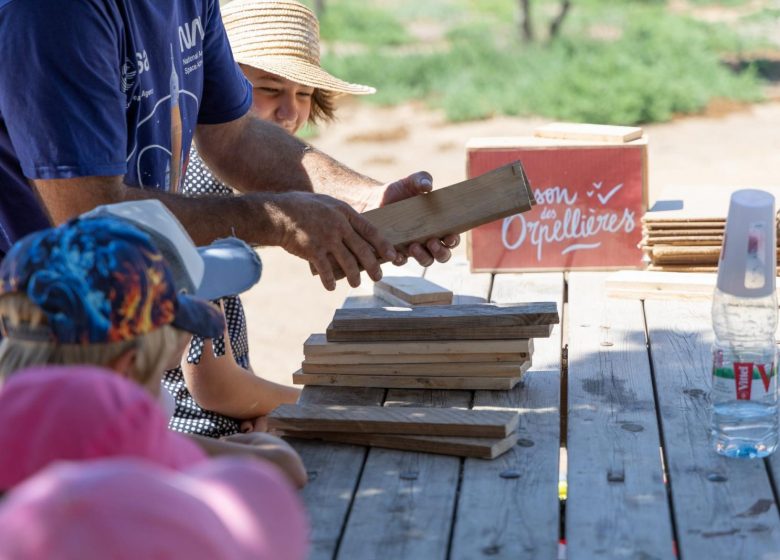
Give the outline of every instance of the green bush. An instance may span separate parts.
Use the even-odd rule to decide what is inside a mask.
[[[651,2],[625,2],[633,8],[622,10],[591,0],[596,8],[571,19],[571,30],[554,42],[522,43],[517,36],[514,22],[505,22],[502,27],[490,19],[474,20],[468,25],[453,25],[446,36],[450,47],[437,51],[398,55],[387,49],[375,48],[350,56],[326,58],[323,65],[344,79],[376,86],[379,92],[367,100],[383,104],[396,104],[409,99],[422,99],[433,107],[442,108],[450,120],[457,121],[485,118],[496,114],[541,116],[572,121],[625,124],[667,121],[677,114],[701,112],[713,99],[722,98],[750,102],[762,99],[762,84],[753,70],[736,75],[720,62],[721,52],[743,49],[742,39],[726,28],[708,25],[665,12],[663,8]],[[594,38],[589,34],[593,23],[614,25],[618,36],[609,40]]]

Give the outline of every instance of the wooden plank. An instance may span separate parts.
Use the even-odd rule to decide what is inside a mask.
[[[520,162],[515,162],[474,178],[440,189],[425,195],[412,197],[363,213],[364,217],[377,228],[396,248],[402,248],[413,242],[423,242],[432,238],[441,238],[448,234],[462,233],[474,227],[502,218],[529,210],[535,202]]]
[[[559,323],[549,338],[535,342],[534,365],[525,375],[520,384],[511,391],[477,391],[474,397],[474,409],[508,410],[520,413],[519,443],[503,456],[489,462],[469,459],[465,460],[450,558],[457,560],[492,557],[535,560],[558,557],[559,519],[558,484],[560,433],[560,417],[559,412],[562,329]],[[541,299],[554,301],[563,309],[564,282],[562,273],[537,274],[495,274],[491,296],[491,301],[506,302]]]
[[[413,305],[451,304],[453,296],[452,292],[422,277],[408,276],[389,276],[374,284],[374,295],[384,300],[388,294],[398,299]]]
[[[460,234],[480,225],[529,210],[536,203],[521,163],[517,161],[474,178],[441,188],[424,195],[415,196],[365,212],[361,215],[379,230],[394,247],[401,249],[414,242],[424,242],[433,238],[442,238],[449,234]],[[336,267],[335,274],[337,279],[345,277],[343,271]],[[316,269],[312,267],[312,273],[317,274]]]
[[[428,328],[450,328],[520,327],[553,324],[559,321],[557,309],[553,302],[527,302],[529,303],[500,305],[487,303],[478,304],[427,306],[408,308],[387,307],[363,309],[337,309],[330,327],[335,331],[376,330],[416,330]]]
[[[332,560],[335,556],[349,515],[352,502],[368,452],[367,447],[288,438],[289,442],[301,456],[309,477],[308,483],[301,492],[311,523],[309,539],[311,549],[308,560]],[[379,405],[383,403],[386,391],[382,388],[305,386],[298,402],[306,404],[332,404]],[[422,273],[422,268],[414,260],[401,267],[385,265],[383,271],[385,275]],[[381,304],[370,296],[366,298],[348,298],[344,306]],[[364,284],[361,289],[368,289]]]
[[[296,439],[287,439],[301,457],[308,475],[308,483],[300,492],[309,516],[310,526],[309,542],[311,547],[309,558],[313,560],[331,560],[335,554],[349,511],[353,494],[367,454],[367,448],[350,445],[336,445],[315,441]],[[305,387],[298,402],[307,403],[340,403],[365,405],[369,404],[380,405],[384,398],[385,390],[373,388],[339,388]]]
[[[685,273],[650,271],[620,271],[606,277],[604,286],[606,293],[609,297],[620,297],[640,299],[651,298],[662,299],[666,298],[675,299],[679,297],[694,299],[711,300],[715,286],[717,275],[707,273]]]
[[[605,274],[571,273],[569,277],[568,423],[568,496],[566,510],[566,532],[568,556],[571,560],[595,558],[620,551],[619,556],[634,558],[669,558],[673,556],[673,538],[670,506],[663,481],[663,470],[659,454],[660,442],[649,360],[646,348],[642,305],[640,301],[608,300],[604,292]]]
[[[304,344],[304,355],[307,360],[327,356],[391,356],[397,361],[406,356],[427,355],[431,357],[431,361],[459,361],[461,356],[481,356],[480,361],[488,361],[486,356],[533,352],[533,339],[481,340],[447,341],[378,342],[338,343],[328,342],[325,334],[312,334]]]
[[[521,376],[515,377],[481,377],[421,376],[397,376],[361,375],[313,374],[295,373],[292,377],[293,384],[300,385],[312,385],[340,387],[374,387],[402,389],[437,389],[460,390],[508,390],[516,386],[521,381]]]
[[[513,433],[504,438],[475,438],[413,435],[375,434],[328,432],[292,432],[284,435],[291,435],[298,438],[313,439],[332,442],[362,445],[392,449],[483,459],[493,459],[501,455],[513,447],[518,441],[517,432]]]
[[[391,341],[432,341],[445,340],[449,341],[466,340],[483,340],[544,338],[549,337],[553,329],[553,324],[543,325],[500,327],[448,328],[429,328],[416,330],[408,329],[391,331],[383,330],[347,331],[326,329],[326,337],[329,342],[368,342]]]
[[[396,364],[390,363],[368,364],[326,364],[302,362],[302,372],[306,374],[361,375],[404,376],[461,377],[520,377],[525,370],[530,366],[530,359],[520,362],[501,363],[493,362],[471,363],[404,363]]]
[[[505,437],[516,429],[518,421],[518,414],[504,411],[474,411],[455,408],[390,407],[331,405],[283,404],[274,409],[267,417],[269,429],[370,433],[441,435],[476,437]]]
[[[742,558],[775,558],[780,548],[780,522],[765,463],[759,460],[735,460],[720,456],[713,451],[709,442],[710,408],[708,393],[710,387],[712,330],[711,323],[711,305],[705,302],[678,301],[673,305],[657,301],[646,301],[645,308],[652,361],[663,433],[666,470],[671,489],[679,554],[683,558],[721,558],[725,555]]]
[[[396,355],[392,354],[382,355],[361,355],[357,354],[333,355],[323,355],[307,357],[304,363],[315,364],[403,364],[437,364],[442,365],[456,363],[492,363],[525,362],[531,360],[531,354],[527,352],[517,352],[513,353],[491,354],[484,353],[474,354],[416,354]]]
[[[579,123],[555,122],[535,128],[533,134],[537,137],[557,139],[571,139],[620,144],[643,138],[643,128],[635,127]]]
[[[453,526],[453,513],[457,499],[462,460],[458,458],[439,455],[378,449],[371,449],[350,520],[343,539],[339,557],[348,560],[355,558],[376,558],[405,560],[410,558],[441,559],[446,558]],[[491,280],[490,274],[470,274],[466,260],[454,258],[444,265],[436,264],[427,270],[426,277],[454,291],[454,303],[470,303],[487,301]],[[420,405],[442,407],[468,407],[473,394],[466,391],[390,390],[387,395],[386,406]],[[433,271],[442,276],[432,276]]]

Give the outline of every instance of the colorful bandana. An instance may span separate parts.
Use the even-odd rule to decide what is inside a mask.
[[[107,343],[134,339],[167,324],[210,338],[221,336],[224,328],[224,320],[220,312],[206,302],[176,292],[171,273],[164,259],[147,234],[123,221],[109,218],[77,218],[61,226],[28,235],[14,245],[0,265],[0,294],[23,293],[47,315],[51,339],[63,344]],[[31,329],[27,328],[19,335],[29,337]]]

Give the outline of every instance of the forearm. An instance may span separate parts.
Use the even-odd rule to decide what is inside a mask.
[[[271,192],[304,191],[328,194],[346,202],[359,210],[363,210],[368,200],[380,196],[376,192],[380,184],[376,181],[358,173],[286,132],[274,124],[248,115],[233,122],[217,125],[200,125],[197,130],[196,141],[201,156],[222,181],[243,192]]]
[[[196,243],[200,245],[207,244],[218,238],[235,235],[250,243],[258,245],[276,245],[280,243],[278,226],[284,216],[278,207],[278,195],[271,193],[257,193],[244,197],[203,197],[191,198],[150,189],[133,188],[123,184],[120,177],[86,177],[74,179],[35,181],[34,185],[54,224],[60,224],[99,205],[117,203],[131,200],[156,199],[164,203],[182,223]]]
[[[205,353],[213,352],[209,341],[205,343],[200,365],[183,364],[186,386],[196,402],[205,409],[227,416],[240,419],[251,419],[266,415],[280,404],[297,402],[299,390],[263,379],[242,368],[233,360],[226,357],[216,358]]]

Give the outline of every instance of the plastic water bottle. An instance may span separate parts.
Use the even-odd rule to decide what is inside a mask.
[[[777,299],[775,290],[776,270],[776,232],[774,198],[771,194],[757,190],[743,190],[732,193],[712,309],[712,318],[716,341],[713,345],[711,438],[715,451],[725,456],[754,458],[769,456],[778,447],[778,393],[775,333],[778,318]]]

